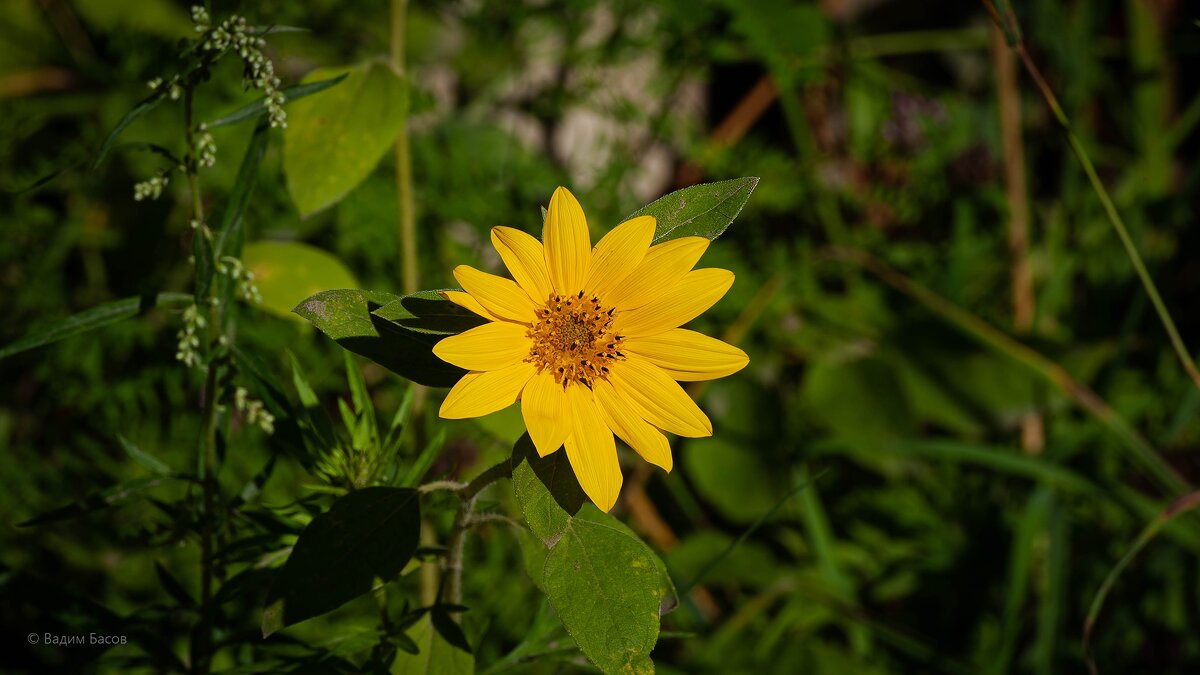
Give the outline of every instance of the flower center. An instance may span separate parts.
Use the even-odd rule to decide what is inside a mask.
[[[537,367],[538,372],[550,369],[556,382],[565,386],[572,381],[590,387],[596,378],[606,379],[612,362],[625,357],[621,350],[623,336],[615,334],[612,328],[614,310],[603,306],[597,297],[586,298],[582,291],[575,296],[552,294],[544,307],[538,310],[538,318],[530,327],[528,334],[533,343],[527,360]]]

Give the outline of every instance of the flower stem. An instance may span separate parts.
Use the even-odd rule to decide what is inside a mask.
[[[981,0],[993,20],[1006,34],[1010,47],[1019,58],[1066,136],[1068,144],[1084,171],[1109,221],[1116,232],[1164,327],[1171,343],[1185,371],[1197,388],[1200,388],[1200,373],[1185,346],[1174,322],[1128,231],[1107,190],[1098,175],[1088,153],[1074,132],[1071,123],[1038,67],[1027,51],[1016,18],[1009,7],[1006,16],[1001,16],[993,0]]]

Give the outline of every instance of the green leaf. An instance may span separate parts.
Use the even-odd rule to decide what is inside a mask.
[[[124,116],[105,138],[97,151],[92,164],[93,170],[99,167],[107,156],[116,140],[128,126],[154,109],[165,97],[165,91],[158,91],[140,102]]]
[[[553,546],[559,539],[569,524],[572,516],[578,512],[587,499],[575,476],[564,451],[560,450],[545,457],[539,457],[529,435],[525,433],[514,446],[512,479],[515,495],[528,525],[535,535],[547,546]]]
[[[296,102],[288,110],[288,126],[285,131],[283,160],[289,192],[301,215],[305,217],[338,201],[367,177],[392,144],[403,127],[406,104],[406,89],[403,79],[387,65],[376,60],[352,67],[318,69],[305,78],[305,83],[316,82],[344,75],[345,83],[325,95]]]
[[[158,475],[165,476],[171,474],[170,467],[157,458],[144,451],[123,436],[119,435],[116,437],[122,448],[130,458],[153,473]]]
[[[293,311],[307,320],[346,349],[370,359],[407,379],[427,386],[450,387],[467,372],[443,361],[432,353],[432,349],[442,336],[408,328],[372,313],[375,310],[397,300],[397,296],[375,291],[335,290],[318,293],[300,303]]]
[[[208,129],[235,124],[250,119],[257,118],[266,112],[266,98],[262,97],[221,118],[205,123]],[[285,105],[286,105],[339,84],[345,79],[346,75],[336,77],[306,84],[292,85],[280,91],[285,97]]]
[[[242,233],[242,217],[249,202],[249,198],[257,179],[258,169],[265,154],[269,127],[264,123],[260,123],[255,129],[243,157],[232,189],[218,221],[217,238],[214,255],[218,259],[222,256],[240,257],[244,237]],[[226,301],[228,296],[222,296]]]
[[[657,222],[653,243],[659,243],[686,236],[698,236],[713,240],[720,236],[740,213],[760,179],[756,177],[745,177],[736,179],[692,186],[671,193],[626,216],[625,221],[640,216],[654,216]]]
[[[329,511],[314,518],[301,533],[288,559],[277,573],[268,595],[262,621],[263,637],[287,626],[330,611],[371,590],[376,576],[386,582],[397,576],[417,549],[420,526],[419,502],[416,490],[387,487],[369,487],[349,493],[333,504]]]
[[[442,297],[438,290],[424,290],[404,296],[372,312],[376,315],[416,331],[442,335],[457,334],[486,323],[486,319]]]
[[[291,311],[298,303],[320,291],[358,287],[358,283],[347,267],[333,255],[310,245],[297,242],[264,241],[247,244],[242,256],[246,269],[254,274],[254,281],[262,296],[261,308],[277,316],[299,320]]]
[[[542,572],[544,590],[567,630],[590,661],[605,673],[654,673],[654,667],[649,656],[657,641],[660,621],[660,607],[666,593],[661,578],[661,563],[645,544],[626,530],[613,524],[617,521],[589,504],[581,510],[581,516],[570,520],[558,541],[549,549]]]
[[[468,653],[473,653],[462,627],[451,617],[452,606],[438,604],[431,607],[430,616],[434,628],[442,638],[456,648]]]
[[[474,658],[472,654],[452,645],[435,630],[431,616],[427,614],[414,624],[406,634],[417,644],[419,651],[415,654],[400,652],[393,663],[391,670],[392,675],[471,675],[475,668]]]
[[[191,294],[171,293],[161,293],[119,300],[95,307],[43,327],[0,349],[0,359],[31,349],[48,344],[131,317],[139,315],[156,306],[167,308],[180,308],[191,304],[193,300]]]

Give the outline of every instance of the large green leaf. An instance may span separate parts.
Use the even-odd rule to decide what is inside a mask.
[[[306,298],[324,290],[356,288],[359,284],[348,268],[336,257],[318,248],[299,242],[263,241],[246,244],[242,257],[246,269],[254,274],[254,279],[262,298],[261,308],[277,315],[295,320],[300,320],[291,310]]]
[[[322,95],[297,101],[288,109],[288,126],[284,134],[284,164],[289,192],[302,216],[307,216],[338,201],[367,177],[394,141],[402,128],[406,104],[406,90],[403,80],[387,65],[378,61],[372,61],[353,67],[317,69],[305,78],[304,83],[319,82],[345,75],[345,82]]]
[[[397,576],[415,552],[418,544],[420,525],[420,509],[417,491],[405,488],[369,487],[349,493],[333,504],[329,511],[313,519],[300,535],[289,558],[277,573],[269,592],[262,620],[264,637],[285,627],[332,610],[370,590],[376,577],[387,581]]]
[[[398,653],[391,669],[392,675],[469,675],[474,672],[474,655],[452,645],[434,628],[430,613],[426,614],[410,628],[407,634],[416,644],[419,650],[417,654]]]
[[[676,594],[661,560],[626,526],[585,501],[562,450],[539,459],[527,435],[515,445],[513,478],[515,494],[530,527],[543,546],[531,537],[521,538],[524,560],[533,582],[547,595],[565,627],[587,657],[604,673],[653,673],[649,655],[657,641],[663,600]]]
[[[625,220],[640,216],[652,216],[656,218],[657,224],[653,242],[658,243],[685,236],[700,236],[712,240],[720,236],[740,213],[759,181],[758,177],[744,177],[736,179],[692,186],[671,193],[645,206],[628,216]]]
[[[138,315],[156,306],[167,308],[185,307],[193,301],[191,294],[171,293],[161,293],[115,301],[86,310],[80,313],[45,326],[0,349],[0,359],[31,349],[48,344],[128,318]]]
[[[514,446],[512,480],[516,496],[531,531],[547,546],[553,546],[562,535],[572,516],[577,513],[586,501],[586,497],[574,474],[564,451],[555,452],[545,457],[539,457],[528,434],[524,434]]]
[[[548,552],[542,572],[542,585],[563,624],[589,660],[605,673],[652,673],[654,668],[649,656],[658,639],[661,603],[666,594],[661,575],[661,563],[646,545],[589,503],[581,509],[580,516],[570,519],[560,538]]]
[[[442,387],[452,386],[466,371],[446,363],[432,353],[432,348],[445,335],[424,330],[416,330],[386,319],[374,312],[402,298],[378,291],[334,290],[318,293],[301,302],[293,311],[307,320],[346,349],[366,357],[406,378],[423,385]]]

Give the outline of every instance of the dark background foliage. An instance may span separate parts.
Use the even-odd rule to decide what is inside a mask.
[[[752,363],[738,375],[693,390],[715,423],[714,438],[674,441],[676,468],[669,476],[631,460],[616,513],[653,546],[682,585],[783,499],[784,506],[706,576],[679,610],[666,616],[655,660],[661,672],[1085,672],[1080,628],[1105,575],[1171,497],[1128,452],[1129,444],[1012,345],[980,338],[975,320],[1030,347],[1089,389],[1189,483],[1200,481],[1200,393],[1183,371],[1122,246],[1048,108],[1019,65],[1014,86],[997,77],[1008,54],[980,3],[891,0],[413,3],[406,32],[421,287],[451,287],[456,263],[499,269],[486,237],[494,224],[539,231],[540,209],[557,185],[569,185],[587,210],[594,238],[641,205],[683,184],[751,175],[762,179],[736,225],[709,250],[704,263],[734,270],[738,283],[697,325],[746,349]],[[192,488],[168,481],[81,517],[31,528],[18,522],[153,474],[123,451],[120,434],[179,472],[193,469],[200,430],[200,375],[174,360],[178,313],[157,311],[0,362],[0,610],[5,668],[178,669],[189,644],[197,575]],[[119,150],[94,171],[83,166],[103,137],[175,58],[177,41],[190,32],[186,6],[166,0],[9,0],[0,10],[0,346],[54,320],[116,298],[190,289],[190,197],[180,175],[157,201],[134,202],[132,186],[164,166],[157,155]],[[1014,2],[1027,44],[1113,197],[1188,346],[1200,335],[1200,268],[1195,263],[1200,106],[1195,8],[1174,0]],[[1092,639],[1102,672],[1196,672],[1199,520],[1187,515],[1164,530],[1117,582]],[[287,192],[279,133],[274,131],[246,219],[249,241],[302,241],[337,255],[364,288],[399,292],[401,273],[391,155],[339,204],[302,219]],[[485,528],[468,545],[465,622],[481,673],[509,669],[505,654],[548,623],[509,531]],[[272,36],[268,49],[287,85],[317,67],[354,63],[388,52],[387,3],[265,1],[212,8],[312,31]],[[220,482],[232,496],[278,454],[273,475],[245,514],[245,531],[288,536],[312,515],[314,479],[281,441],[235,421]],[[227,611],[225,669],[321,647],[347,659],[380,612],[369,595],[264,644],[257,634],[266,587],[257,571]],[[290,350],[331,412],[348,393],[338,346],[302,323],[247,307],[239,325],[239,345],[290,384]],[[455,422],[426,479],[469,477],[507,451],[523,429],[512,409],[476,422]],[[222,204],[253,126],[216,129],[219,162],[204,174],[207,202]],[[199,119],[213,119],[248,102],[236,66],[223,63],[197,101]],[[25,646],[25,634],[98,629],[137,643],[108,650]],[[165,105],[132,125],[123,139],[180,147],[179,108]],[[387,421],[408,385],[374,364],[360,363],[376,408]],[[572,649],[513,669],[566,673],[586,667]],[[1005,146],[999,109],[1015,102],[1020,136]],[[1027,215],[1029,246],[1010,248],[1012,219]],[[1014,301],[1012,275],[1027,265],[1032,291]],[[416,574],[400,579],[393,603],[416,595]],[[236,559],[245,564],[270,553],[277,539]],[[61,169],[38,190],[22,189]]]

